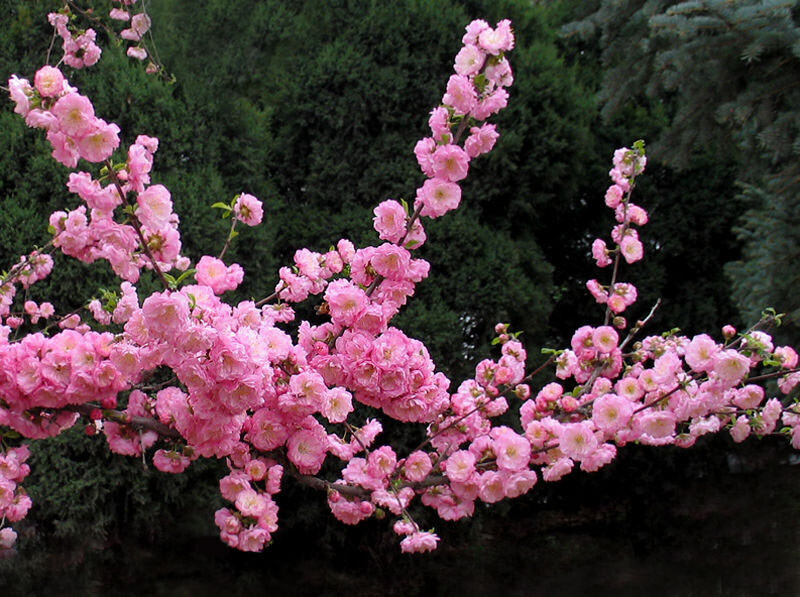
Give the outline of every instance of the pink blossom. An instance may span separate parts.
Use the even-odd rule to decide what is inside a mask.
[[[596,399],[593,405],[592,420],[597,428],[610,435],[621,429],[627,425],[633,413],[633,407],[630,401],[622,397],[615,394],[607,394]]]
[[[465,115],[470,113],[476,105],[477,99],[476,91],[470,79],[465,76],[456,74],[451,76],[447,85],[446,92],[442,98],[442,103],[453,107],[458,114]]]
[[[421,215],[428,217],[435,218],[439,217],[451,210],[457,208],[460,203],[461,197],[461,189],[457,184],[449,181],[437,178],[426,180],[422,187],[417,190],[417,200],[422,206]]]
[[[223,261],[216,258],[205,255],[200,260],[196,266],[195,278],[199,284],[209,287],[216,294],[221,294],[227,291],[235,289],[241,282],[243,278],[243,270],[237,263],[226,267]]]
[[[465,151],[459,146],[451,144],[447,144],[438,147],[432,155],[434,176],[438,178],[452,182],[455,182],[466,178],[468,171],[469,157]]]
[[[414,153],[421,169],[426,176],[430,177],[434,176],[432,155],[436,148],[436,143],[434,139],[429,137],[418,140],[414,148]]]
[[[312,430],[302,429],[293,434],[287,441],[287,456],[292,463],[296,465],[301,472],[305,474],[316,474],[320,469],[325,458],[327,447],[327,436],[321,427]]]
[[[475,470],[474,466],[476,461],[475,457],[470,451],[459,450],[450,455],[446,463],[445,472],[450,480],[456,482],[465,482],[474,474]]]
[[[643,255],[643,246],[639,239],[627,234],[620,242],[620,250],[627,263],[633,263],[642,259]]]
[[[455,63],[454,68],[457,74],[467,76],[477,74],[483,65],[485,60],[485,54],[477,45],[467,44],[460,50],[455,59]]]
[[[130,16],[129,12],[119,8],[112,8],[110,11],[109,16],[111,19],[123,21],[130,21]]]
[[[241,193],[238,197],[234,206],[234,216],[247,226],[255,226],[261,223],[263,216],[262,202],[252,195],[245,193]]]
[[[562,426],[559,435],[559,446],[562,452],[567,456],[575,460],[580,460],[591,454],[597,447],[597,440],[594,435],[594,426],[588,421],[583,421],[579,423],[569,423]]]
[[[16,541],[17,537],[17,533],[12,529],[8,527],[0,529],[0,549],[11,549],[14,545]]]
[[[137,46],[130,46],[126,52],[127,56],[139,60],[144,60],[147,56],[147,52],[144,48]]]
[[[381,239],[394,243],[399,242],[406,232],[406,213],[401,204],[393,200],[387,200],[380,203],[374,210],[375,216],[373,220],[373,224]]]
[[[93,106],[87,98],[76,93],[72,92],[60,98],[55,104],[52,109],[53,114],[58,118],[61,131],[67,135],[74,137],[81,137],[92,132],[95,126],[95,119]]]
[[[63,90],[65,82],[63,74],[56,68],[47,65],[39,69],[35,75],[34,80],[34,85],[42,97],[55,97],[60,96]]]
[[[470,135],[466,140],[464,144],[464,148],[467,154],[470,158],[474,158],[480,155],[487,153],[492,150],[499,136],[496,130],[496,126],[492,124],[486,123],[479,127],[472,127],[470,130]]]
[[[102,162],[111,156],[114,151],[119,145],[120,140],[118,134],[120,130],[116,124],[110,124],[100,119],[95,119],[91,130],[78,139],[78,149],[81,157],[93,163]]]
[[[30,112],[30,100],[33,95],[33,89],[28,80],[19,78],[15,75],[12,75],[8,82],[9,91],[11,100],[16,103],[14,112],[24,117]]]
[[[162,185],[153,185],[137,195],[137,201],[138,208],[136,215],[142,223],[152,231],[156,231],[164,228],[170,225],[175,218],[173,211],[173,206],[170,193],[168,189]]]
[[[406,458],[403,469],[405,477],[410,481],[415,482],[420,482],[424,480],[432,470],[432,464],[429,456],[425,452],[419,451],[414,451]]]
[[[421,553],[435,550],[439,541],[439,537],[435,534],[431,532],[423,532],[419,531],[413,533],[402,540],[400,545],[403,553]]]
[[[421,142],[425,142],[424,147],[428,149],[427,153],[432,153],[435,148],[435,141],[445,142],[449,140],[451,130],[450,128],[451,124],[449,118],[449,111],[445,108],[441,106],[435,108],[431,111],[428,123],[432,133],[433,138],[422,139]]]

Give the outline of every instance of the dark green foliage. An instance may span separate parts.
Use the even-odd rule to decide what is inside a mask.
[[[587,17],[564,28],[567,36],[598,37],[605,69],[602,97],[604,116],[612,117],[645,94],[664,102],[670,121],[655,145],[655,156],[682,169],[693,166],[696,155],[712,150],[719,160],[736,163],[738,180],[751,186],[735,201],[750,206],[735,234],[745,245],[743,260],[732,260],[726,269],[732,280],[734,297],[745,319],[752,322],[766,305],[791,313],[785,339],[796,338],[798,300],[792,288],[790,263],[800,250],[800,239],[792,215],[797,209],[798,185],[797,160],[800,149],[800,88],[797,83],[800,76],[800,30],[795,2],[738,0],[734,2],[718,0],[688,2],[616,1],[588,3],[582,14]],[[739,192],[734,186],[723,199],[731,201]]]

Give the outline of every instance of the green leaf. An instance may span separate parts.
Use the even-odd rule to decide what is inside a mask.
[[[221,209],[228,212],[232,211],[232,207],[230,205],[220,202],[216,202],[211,205],[211,208]]]

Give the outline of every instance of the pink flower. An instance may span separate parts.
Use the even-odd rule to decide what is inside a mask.
[[[56,68],[49,66],[44,66],[37,71],[34,78],[34,85],[42,97],[57,97],[62,93],[65,81],[62,72]]]
[[[58,118],[61,131],[67,135],[74,137],[81,137],[90,133],[95,129],[95,119],[93,106],[87,98],[76,93],[72,92],[60,98],[55,104],[52,109],[53,114]]]
[[[244,273],[241,267],[237,264],[226,267],[223,261],[206,255],[201,258],[196,267],[195,277],[198,283],[211,289],[216,294],[221,294],[227,291],[235,289],[241,283]]]
[[[458,114],[465,115],[470,113],[476,105],[477,99],[476,91],[472,83],[468,77],[461,75],[452,75],[448,81],[446,92],[442,98],[442,103],[453,107]]]
[[[250,226],[255,226],[261,223],[263,216],[262,202],[252,195],[245,193],[239,195],[234,207],[234,215],[244,224]]]
[[[467,44],[460,50],[455,59],[454,68],[457,74],[467,76],[477,74],[480,70],[484,63],[486,55],[477,45]]]
[[[178,452],[158,449],[153,457],[153,464],[159,471],[169,473],[177,474],[181,473],[188,467],[191,462],[189,458]]]
[[[628,424],[633,413],[633,407],[630,401],[622,397],[615,394],[607,394],[596,399],[593,404],[592,419],[597,428],[610,435],[623,428]]]
[[[468,171],[469,157],[465,151],[457,145],[448,144],[437,147],[432,156],[434,176],[452,182],[458,181],[466,178]]]
[[[450,455],[446,463],[445,472],[450,480],[456,482],[467,482],[475,471],[474,467],[476,460],[475,455],[468,451],[460,450]]]
[[[434,177],[432,154],[436,147],[436,144],[433,138],[427,137],[417,142],[414,148],[414,152],[419,165],[424,174],[429,177]]]
[[[499,135],[494,124],[485,123],[480,127],[472,127],[470,130],[470,135],[465,142],[464,147],[469,157],[473,158],[488,152],[494,147],[496,141]]]
[[[717,351],[713,357],[713,366],[712,370],[721,381],[730,387],[741,381],[748,373],[751,365],[750,360],[745,356],[732,349]]]
[[[374,229],[378,232],[381,239],[386,240],[392,243],[397,243],[406,234],[406,213],[401,204],[393,200],[387,200],[380,203],[374,210],[375,216],[373,220]]]
[[[499,22],[495,29],[488,28],[481,31],[478,37],[478,42],[481,47],[490,54],[496,55],[503,51],[510,51],[514,46],[515,41],[510,21],[506,19]]]
[[[173,214],[173,206],[170,193],[168,189],[162,185],[154,185],[149,187],[143,192],[138,194],[137,200],[138,208],[136,215],[143,224],[152,231],[157,231],[169,226],[175,217]]]
[[[594,435],[594,429],[592,423],[588,421],[583,421],[579,423],[569,423],[562,426],[559,435],[559,447],[565,455],[575,460],[580,460],[590,455],[597,447],[597,440]]]
[[[352,326],[358,317],[369,304],[369,299],[366,294],[361,288],[349,281],[344,279],[340,279],[330,283],[327,288],[325,294],[325,299],[328,303],[330,310],[331,318],[335,323],[345,326]]]
[[[528,467],[531,454],[531,449],[530,442],[523,436],[519,435],[509,428],[505,427],[500,427],[492,447],[497,459],[497,464],[500,469],[511,471],[519,471]]]
[[[139,60],[144,60],[147,56],[147,52],[144,48],[137,46],[130,46],[126,52],[127,56]]]
[[[625,192],[621,186],[614,184],[609,187],[606,192],[605,197],[605,202],[607,206],[613,209],[617,208],[620,205]]]
[[[0,549],[9,549],[13,547],[16,541],[17,537],[17,533],[12,529],[7,527],[0,530]]]
[[[345,421],[349,413],[353,411],[352,400],[351,394],[343,388],[333,388],[324,395],[323,399],[323,403],[320,411],[327,420],[333,423],[340,423]]]
[[[415,451],[406,458],[404,466],[404,472],[405,476],[409,481],[416,482],[420,482],[424,480],[432,470],[432,464],[430,458],[427,453],[420,451]]]
[[[450,128],[449,111],[445,108],[440,106],[435,108],[431,111],[428,123],[434,138],[421,139],[420,142],[424,142],[429,149],[428,153],[432,153],[435,147],[435,142],[449,140]]]
[[[9,92],[11,100],[16,103],[14,112],[24,117],[30,112],[30,100],[33,95],[33,89],[28,80],[19,78],[14,74],[8,81]]]
[[[471,115],[478,120],[483,120],[505,108],[507,104],[509,96],[508,92],[502,88],[498,88],[490,94],[479,101],[471,111]]]
[[[620,250],[627,263],[633,263],[642,259],[643,255],[643,246],[639,239],[627,234],[620,242]]]
[[[78,140],[78,148],[81,157],[93,163],[101,162],[110,157],[114,151],[119,145],[120,140],[118,134],[120,130],[116,124],[110,124],[100,119],[95,119],[93,123],[93,127],[91,131],[87,133]]]
[[[433,218],[439,217],[451,210],[457,208],[460,203],[461,197],[461,189],[457,184],[449,181],[437,178],[433,178],[426,181],[421,188],[417,189],[417,201],[423,205],[421,215]]]
[[[126,11],[122,9],[116,8],[112,8],[110,11],[109,16],[111,19],[123,21],[130,21],[130,14]]]
[[[312,430],[302,429],[293,434],[287,441],[287,456],[292,463],[296,465],[303,474],[316,474],[321,467],[325,459],[327,448],[327,436],[322,428],[320,427]]]
[[[400,542],[402,553],[421,553],[435,550],[439,541],[439,537],[435,534],[431,532],[422,532],[418,531],[408,536]]]

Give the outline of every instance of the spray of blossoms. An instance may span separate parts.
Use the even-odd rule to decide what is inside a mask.
[[[274,292],[260,301],[225,302],[224,295],[242,284],[244,269],[223,259],[240,225],[254,226],[263,220],[262,203],[247,192],[213,206],[232,222],[222,251],[193,260],[181,254],[179,223],[168,188],[150,181],[158,139],[142,134],[124,151],[119,146],[119,127],[96,116],[90,100],[69,84],[59,67],[43,66],[30,81],[15,76],[8,82],[15,111],[50,140],[53,158],[72,170],[66,185],[83,202],[75,209],[50,215],[51,243],[25,256],[0,279],[0,425],[30,440],[53,436],[84,419],[88,434],[101,434],[116,454],[149,458],[160,471],[178,475],[199,458],[222,458],[229,468],[218,487],[228,505],[214,515],[223,542],[242,551],[263,550],[279,527],[277,496],[286,482],[298,482],[323,491],[333,515],[346,525],[389,515],[404,553],[435,550],[439,537],[420,523],[426,510],[446,521],[469,517],[478,505],[521,496],[541,481],[557,481],[576,467],[593,472],[611,461],[625,443],[691,445],[703,434],[728,429],[738,442],[750,435],[783,434],[800,447],[800,411],[788,397],[767,397],[759,381],[778,376],[785,395],[798,383],[797,355],[791,347],[775,347],[770,336],[755,328],[739,333],[727,327],[720,342],[704,334],[690,339],[674,333],[635,340],[652,314],[630,326],[621,313],[635,304],[636,288],[617,280],[622,260],[631,265],[644,256],[637,229],[648,221],[646,211],[630,202],[635,180],[647,166],[642,143],[615,151],[606,202],[616,216],[610,244],[595,240],[592,253],[599,267],[613,266],[609,285],[590,280],[588,288],[605,309],[603,325],[580,327],[566,348],[532,371],[526,349],[507,324],[496,326],[500,356],[479,362],[473,377],[456,386],[436,368],[424,343],[390,324],[430,271],[428,262],[412,255],[426,240],[423,218],[435,219],[458,207],[471,161],[492,150],[500,134],[488,119],[506,106],[514,76],[506,56],[516,43],[510,21],[469,23],[440,103],[429,115],[430,134],[416,143],[414,154],[425,179],[411,204],[389,198],[375,207],[373,225],[382,243],[361,248],[342,238],[327,252],[298,249],[291,265],[280,269]],[[53,249],[87,263],[105,259],[121,280],[118,292],[104,291],[79,312],[57,314],[50,303],[17,300],[16,287],[28,287],[51,271]],[[0,506],[4,524],[22,519],[32,504],[19,484],[28,473],[26,445],[4,445],[0,461]],[[399,453],[382,431],[385,417],[424,428],[424,440],[407,454]],[[141,42],[151,22],[128,12],[133,2],[124,2],[109,16],[130,26],[123,38]],[[312,300],[324,322],[296,321],[293,304]],[[554,364],[559,381],[534,390],[534,376]],[[163,289],[142,297],[137,286],[141,275],[155,276]],[[17,534],[8,526],[0,529],[0,549],[11,549]],[[58,14],[52,18],[61,37],[77,35]],[[373,408],[374,418],[364,418],[359,403]],[[23,323],[34,331],[18,338]]]

